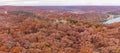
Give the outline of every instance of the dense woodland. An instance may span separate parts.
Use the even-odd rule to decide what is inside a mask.
[[[17,11],[13,11],[15,12],[4,13],[0,13],[0,53],[120,53],[120,23],[117,23],[105,25],[97,21],[92,21],[94,20],[98,20],[103,19],[100,17],[106,18],[107,16],[108,15],[103,15],[95,13],[94,14],[92,13],[82,14],[78,16],[77,14],[67,13],[61,15],[54,13],[43,12],[37,13],[25,12]],[[93,19],[88,17],[94,17]],[[88,18],[92,20],[90,20],[88,22]]]

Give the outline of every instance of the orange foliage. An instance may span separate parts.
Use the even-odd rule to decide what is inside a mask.
[[[20,47],[13,47],[13,49],[12,47],[10,51],[14,53],[17,53],[22,52],[22,48]]]
[[[9,50],[7,46],[4,45],[0,47],[0,51],[3,51],[8,52]]]
[[[46,12],[41,12],[40,14],[36,14],[36,17],[30,17],[19,15],[18,16],[9,14],[7,16],[3,15],[0,16],[6,17],[5,19],[1,18],[0,19],[0,51],[4,52],[21,53],[96,53],[94,52],[103,53],[108,53],[117,51],[119,53],[120,43],[120,23],[108,25],[104,25],[95,21],[89,20],[91,21],[85,21],[86,19],[90,20],[87,18],[91,15],[91,17],[94,17],[93,19],[97,19],[98,20],[97,18],[99,14],[94,14],[96,13],[90,14],[91,13],[83,14],[77,14],[67,13],[67,12],[62,15],[56,13],[46,14]],[[97,15],[95,18],[94,16],[96,15]],[[99,19],[101,17],[100,15]],[[88,17],[86,17],[87,15]],[[104,17],[103,15],[102,17]],[[7,17],[8,16],[10,17]],[[48,18],[45,18],[46,17]],[[75,17],[77,18],[74,18]],[[81,18],[78,18],[79,17]],[[112,49],[113,48],[115,49]]]

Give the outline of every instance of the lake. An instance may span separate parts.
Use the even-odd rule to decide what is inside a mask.
[[[118,22],[120,22],[120,17],[115,17],[117,18],[110,19],[102,23],[106,24],[110,24]]]

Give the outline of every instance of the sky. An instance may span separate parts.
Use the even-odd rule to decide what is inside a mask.
[[[101,6],[105,5],[109,5],[112,6],[110,5],[115,6],[113,5],[117,6],[115,5],[120,6],[120,0],[0,0],[0,6],[7,5],[20,6],[75,6],[88,5],[103,5]]]

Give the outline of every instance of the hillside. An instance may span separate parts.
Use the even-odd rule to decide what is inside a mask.
[[[98,21],[106,19],[108,16],[107,14],[103,14],[99,12],[85,12],[73,13],[73,11],[59,10],[52,11],[48,10],[40,10],[37,12],[26,11],[30,8],[27,8],[27,10],[19,10],[19,11],[15,9],[13,11],[1,10],[0,17],[0,53],[120,53],[120,22],[115,23],[111,24],[103,24],[100,22]],[[10,7],[6,7],[4,8],[8,8]],[[15,8],[19,8],[21,7],[17,7]]]

